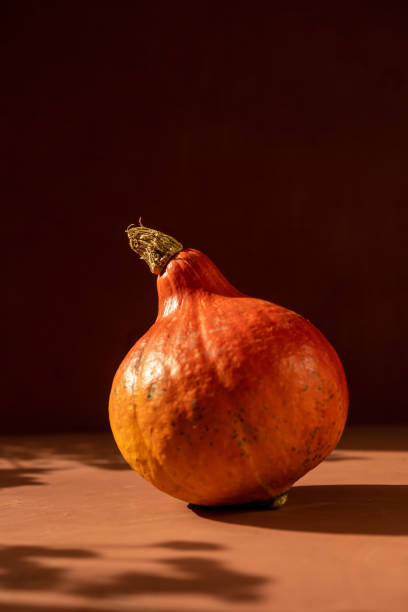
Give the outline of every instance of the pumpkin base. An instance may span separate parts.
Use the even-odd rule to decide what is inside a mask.
[[[191,503],[187,504],[190,509],[197,509],[219,511],[230,511],[228,510],[236,511],[271,510],[276,510],[285,504],[289,493],[289,490],[278,495],[265,500],[252,501],[243,503],[214,505],[206,505]]]
[[[250,508],[262,510],[275,510],[283,506],[286,502],[288,497],[289,490],[270,498],[266,500],[262,500],[250,502],[247,504],[243,504]]]
[[[289,491],[287,491],[275,497],[270,498],[270,499],[265,502],[266,507],[272,509],[276,509],[282,506],[286,503]]]

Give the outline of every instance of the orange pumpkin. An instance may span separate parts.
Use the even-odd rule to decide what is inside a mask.
[[[255,501],[269,501],[272,507],[285,502],[287,492],[298,479],[321,462],[336,446],[344,429],[348,408],[348,393],[343,367],[333,347],[311,323],[296,313],[274,303],[246,296],[233,287],[205,254],[193,249],[183,249],[182,245],[164,234],[141,226],[127,229],[132,248],[148,261],[151,270],[157,273],[159,304],[157,319],[153,325],[128,353],[116,373],[111,390],[109,409],[111,427],[118,447],[130,466],[159,489],[172,496],[193,504],[212,505],[234,504]]]

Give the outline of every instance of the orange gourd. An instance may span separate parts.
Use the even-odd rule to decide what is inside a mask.
[[[232,286],[207,256],[195,249],[183,249],[182,245],[168,236],[140,225],[127,230],[131,247],[147,261],[152,271],[158,274],[157,283],[159,302],[157,319],[150,329],[136,343],[123,360],[114,378],[109,403],[110,424],[118,447],[130,466],[159,489],[186,502],[203,505],[218,505],[265,501],[273,507],[284,504],[288,491],[297,480],[321,462],[336,446],[344,429],[348,408],[348,393],[343,367],[334,349],[322,334],[305,318],[279,305],[244,295]]]

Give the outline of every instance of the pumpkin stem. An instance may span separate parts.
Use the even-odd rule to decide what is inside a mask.
[[[172,257],[173,257],[183,249],[183,245],[172,237],[154,229],[143,226],[140,217],[139,222],[139,226],[129,225],[126,231],[131,249],[140,255],[140,258],[146,261],[152,273],[156,274],[160,274]]]

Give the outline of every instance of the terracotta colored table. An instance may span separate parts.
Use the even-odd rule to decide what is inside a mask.
[[[196,510],[157,491],[124,465],[109,435],[82,435],[1,439],[0,497],[0,608],[1,612],[154,611],[189,611],[370,612],[407,612],[408,608],[408,428],[350,429],[332,456],[298,483],[289,496],[287,505],[278,510]]]

